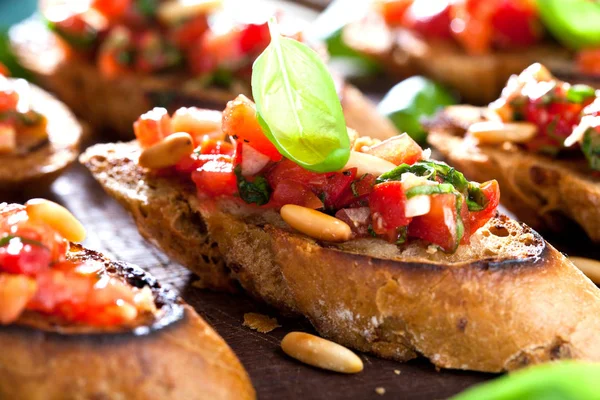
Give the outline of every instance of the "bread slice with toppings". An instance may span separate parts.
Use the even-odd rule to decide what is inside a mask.
[[[568,228],[572,220],[582,227],[593,241],[600,242],[600,178],[592,172],[583,156],[579,159],[556,159],[540,154],[529,152],[508,143],[501,145],[482,145],[463,138],[466,131],[472,124],[488,120],[486,109],[469,106],[455,106],[447,109],[430,123],[428,141],[452,164],[463,171],[470,179],[481,180],[493,178],[497,179],[502,189],[502,203],[520,219],[536,229],[547,229],[557,231]]]
[[[418,241],[399,246],[380,239],[366,238],[336,244],[316,240],[296,232],[282,220],[277,211],[243,206],[238,202],[221,199],[199,200],[192,182],[154,174],[136,164],[141,150],[136,142],[98,145],[90,148],[80,158],[107,192],[130,212],[143,236],[198,275],[207,287],[231,291],[238,285],[252,295],[285,312],[306,316],[322,335],[349,347],[404,362],[422,354],[438,367],[493,372],[511,370],[531,364],[566,358],[600,361],[600,341],[597,332],[600,327],[600,291],[559,252],[528,227],[499,214],[472,236],[470,245],[462,245],[450,255]]]
[[[7,325],[0,324],[0,398],[7,399],[193,399],[255,399],[255,393],[246,371],[226,343],[190,306],[186,304],[172,291],[161,286],[156,279],[135,265],[112,261],[100,254],[71,243],[66,260],[98,273],[98,285],[105,289],[107,280],[115,280],[132,288],[140,296],[151,292],[149,298],[144,297],[144,309],[132,320],[122,324],[101,325],[70,321],[56,315],[43,313],[28,308]],[[10,265],[0,265],[0,296],[4,307],[10,307],[12,296],[19,296],[2,279],[20,277],[10,272]],[[59,283],[62,306],[69,310],[68,296],[78,290],[68,284],[76,279],[84,279],[87,273],[81,272],[77,278]],[[0,204],[0,211],[10,211],[15,205]],[[94,314],[93,318],[98,321],[112,317]],[[38,291],[44,284],[44,277],[37,280]],[[33,245],[40,242],[27,241]]]

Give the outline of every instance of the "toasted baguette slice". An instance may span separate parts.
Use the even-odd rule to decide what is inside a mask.
[[[568,226],[569,220],[573,220],[582,227],[593,241],[600,242],[600,178],[594,177],[583,156],[578,160],[559,160],[525,151],[513,145],[487,146],[478,145],[462,137],[468,127],[473,123],[485,120],[485,109],[469,106],[455,106],[447,109],[429,124],[430,132],[428,138],[432,146],[439,150],[450,163],[462,171],[471,179],[482,181],[493,179],[498,180],[502,191],[502,203],[520,219],[536,229],[546,229],[559,231]]]
[[[0,327],[0,399],[53,400],[70,399],[254,399],[255,393],[246,372],[232,351],[218,334],[189,306],[185,304],[171,291],[161,287],[154,278],[136,266],[120,262],[112,262],[100,254],[72,244],[68,259],[75,261],[101,263],[110,275],[118,277],[137,287],[150,286],[158,311],[154,318],[141,321],[134,327],[121,328],[117,330],[101,330],[89,327],[59,325],[40,314],[26,313],[13,325]]]
[[[518,73],[534,62],[540,62],[551,65],[559,61],[569,64],[569,51],[556,45],[539,45],[525,50],[499,51],[483,55],[469,55],[457,45],[448,41],[424,40],[410,31],[402,29],[390,29],[381,18],[375,15],[371,15],[361,20],[347,25],[343,32],[343,40],[350,47],[378,61],[391,75],[401,79],[414,74],[421,74],[440,82],[458,91],[465,102],[477,104],[484,104],[497,98],[510,75]]]
[[[133,138],[132,123],[142,114],[154,107],[165,107],[171,112],[182,106],[194,106],[222,110],[228,101],[240,93],[251,95],[249,87],[237,87],[227,90],[214,87],[203,87],[188,76],[180,74],[167,74],[151,76],[132,74],[110,79],[103,76],[94,65],[84,60],[74,58],[68,59],[54,37],[39,21],[31,20],[12,28],[10,35],[12,46],[23,65],[34,73],[40,84],[52,91],[81,117],[96,127],[113,129],[123,137],[129,139]],[[342,82],[338,88],[348,127],[380,139],[385,139],[399,134],[393,123],[383,116],[379,115],[373,103],[354,87]]]
[[[6,193],[29,187],[42,187],[50,184],[70,165],[74,162],[79,154],[79,147],[82,135],[82,127],[68,108],[53,96],[33,84],[29,84],[29,92],[26,96],[30,102],[31,108],[47,117],[48,142],[24,155],[12,155],[0,154],[0,193]],[[14,79],[9,79],[14,83]]]
[[[284,311],[306,316],[322,335],[349,347],[404,362],[422,354],[438,367],[497,372],[555,359],[570,358],[600,361],[600,291],[558,251],[544,241],[535,231],[504,216],[495,217],[473,236],[471,245],[461,246],[454,255],[436,251],[419,242],[399,247],[377,239],[354,240],[340,245],[319,242],[292,231],[281,219],[278,212],[240,205],[237,201],[217,200],[199,201],[193,184],[171,177],[157,176],[138,166],[139,145],[132,143],[98,145],[88,149],[80,158],[108,193],[120,202],[132,215],[142,235],[200,276],[206,286],[219,289],[231,289],[236,282],[250,294]]]

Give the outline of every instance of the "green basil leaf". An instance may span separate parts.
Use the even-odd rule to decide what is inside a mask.
[[[582,146],[582,150],[589,163],[591,169],[596,171],[600,171],[600,132],[593,128],[589,128],[585,133],[583,139],[581,146]]]
[[[468,185],[467,205],[469,211],[480,211],[484,209],[487,205],[489,203],[489,199],[488,199],[480,188],[479,184],[475,182],[469,182]]]
[[[240,198],[249,204],[254,203],[261,205],[267,204],[270,198],[270,188],[266,179],[262,176],[258,176],[251,182],[245,179],[241,172],[241,167],[239,164],[234,170],[237,180],[237,185]]]
[[[27,244],[36,246],[49,250],[45,245],[38,241],[29,239],[14,235],[9,235],[0,239],[0,247],[3,247],[8,245],[12,239],[19,239],[23,244]]]
[[[317,172],[327,172],[341,170],[348,160],[350,153],[350,142],[342,109],[333,81],[325,65],[316,52],[298,41],[280,36],[273,18],[269,23],[271,42],[265,51],[258,57],[253,66],[252,81],[252,91],[257,110],[259,122],[266,136],[283,155],[306,169]]]
[[[587,100],[596,96],[596,90],[590,86],[583,84],[577,84],[569,87],[566,93],[566,97],[569,102],[580,104]]]
[[[70,45],[75,48],[83,49],[87,49],[91,47],[95,42],[98,36],[98,31],[90,25],[86,25],[85,31],[81,32],[70,32],[64,29],[59,25],[52,21],[46,20],[47,27],[61,38]]]
[[[455,190],[453,185],[445,183],[446,184],[432,185],[425,185],[417,186],[413,187],[406,191],[406,197],[409,199],[416,196],[421,195],[429,195],[450,193],[454,193]]]
[[[148,18],[151,18],[155,16],[159,4],[159,0],[137,0],[136,2],[136,6],[140,13],[144,16]]]

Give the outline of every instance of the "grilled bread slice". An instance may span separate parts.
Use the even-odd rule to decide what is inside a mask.
[[[556,45],[543,44],[525,50],[497,51],[482,55],[470,55],[454,43],[446,41],[426,40],[405,29],[390,29],[380,17],[372,15],[348,25],[343,29],[343,40],[350,47],[374,59],[393,76],[403,79],[414,74],[421,74],[440,82],[457,91],[465,102],[476,104],[484,104],[496,99],[510,76],[521,71],[534,62],[541,62],[548,65],[561,64],[571,64],[568,51]]]
[[[108,260],[100,254],[73,244],[67,259],[89,263],[100,263],[111,276],[120,278],[137,287],[150,286],[158,312],[151,318],[145,318],[132,327],[104,330],[89,327],[60,325],[40,314],[26,313],[14,324],[0,327],[0,398],[9,399],[159,399],[254,399],[255,393],[246,372],[232,351],[218,334],[189,306],[185,304],[171,291],[164,288],[150,275],[137,266]]]
[[[579,224],[593,241],[600,242],[600,178],[593,175],[582,155],[579,159],[559,160],[546,156],[525,151],[513,145],[478,145],[462,137],[471,124],[486,120],[485,109],[471,106],[454,106],[447,109],[429,123],[429,142],[453,165],[462,171],[471,179],[478,180],[497,179],[502,189],[502,203],[520,219],[536,229],[546,229],[558,231],[568,226],[571,220]]]
[[[31,108],[45,116],[47,120],[48,141],[24,154],[0,154],[0,193],[7,193],[27,187],[39,187],[49,185],[70,165],[74,162],[79,154],[79,147],[83,131],[82,127],[68,108],[53,96],[33,84],[29,84],[29,93],[24,94],[30,102]],[[10,79],[11,83],[16,80]]]
[[[171,112],[183,106],[194,106],[222,110],[228,101],[240,93],[251,95],[249,87],[233,87],[229,90],[216,87],[202,87],[195,81],[181,74],[142,75],[138,74],[125,75],[112,79],[103,76],[95,65],[85,60],[74,58],[67,59],[63,49],[52,34],[37,20],[28,20],[12,28],[10,37],[13,49],[24,66],[33,72],[40,84],[52,91],[77,114],[96,127],[113,129],[123,137],[129,139],[133,138],[132,123],[142,114],[154,107],[165,107]],[[385,139],[400,134],[388,119],[378,114],[375,105],[353,86],[340,81],[338,89],[348,127],[380,139]]]
[[[286,312],[306,316],[322,335],[349,347],[404,362],[422,354],[438,367],[497,372],[555,359],[570,358],[600,361],[600,291],[559,252],[541,238],[535,231],[504,216],[497,216],[473,236],[471,244],[462,246],[453,254],[445,254],[418,242],[401,247],[376,239],[362,239],[339,244],[319,242],[295,232],[281,220],[279,213],[224,200],[199,201],[194,184],[168,176],[158,176],[138,166],[139,145],[133,142],[90,147],[80,158],[107,192],[123,205],[132,215],[142,235],[197,274],[207,287],[230,290],[239,285],[250,294]]]

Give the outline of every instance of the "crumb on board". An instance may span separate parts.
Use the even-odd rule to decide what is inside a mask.
[[[276,319],[263,314],[255,313],[244,313],[244,319],[243,326],[245,326],[255,330],[261,333],[267,333],[281,326]]]
[[[199,279],[193,282],[192,281],[192,286],[196,288],[203,289],[209,288],[208,287],[204,281],[203,281]]]
[[[386,391],[384,387],[376,387],[375,390],[376,393],[380,395],[384,395]]]
[[[395,369],[394,372],[394,374],[399,375],[400,375],[401,371],[397,369]]]

